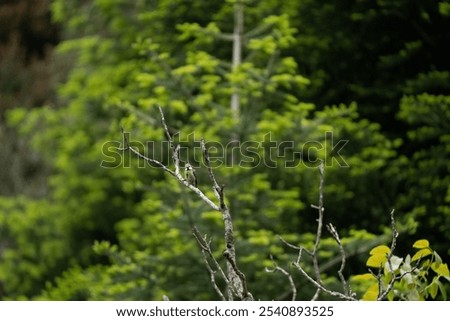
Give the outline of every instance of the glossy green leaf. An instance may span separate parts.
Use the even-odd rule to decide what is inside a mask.
[[[371,255],[386,255],[390,252],[390,248],[385,245],[381,245],[372,249],[370,252]]]
[[[435,262],[431,264],[431,267],[438,275],[443,276],[449,278],[450,276],[448,265],[443,263],[439,264]]]
[[[376,279],[373,274],[369,273],[364,273],[366,274],[360,274],[353,277],[354,280],[357,281],[375,281]]]
[[[429,243],[428,240],[423,239],[421,240],[416,241],[413,245],[414,248],[423,249],[423,248],[427,248],[429,247]]]
[[[417,260],[425,257],[432,254],[434,252],[428,248],[424,248],[415,253],[411,260],[411,261],[415,261]]]
[[[382,254],[374,254],[376,255],[371,255],[365,264],[369,267],[379,268],[383,267],[386,262],[387,262],[387,258],[386,255]]]

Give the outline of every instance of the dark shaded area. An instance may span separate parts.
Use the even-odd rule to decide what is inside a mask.
[[[51,21],[50,0],[23,0],[21,1],[1,1],[0,6],[0,138],[3,150],[0,157],[0,163],[7,165],[0,168],[0,195],[8,195],[25,194],[33,196],[43,196],[46,192],[46,177],[48,170],[36,152],[31,151],[25,142],[19,139],[16,132],[5,127],[5,112],[9,109],[17,107],[33,108],[48,104],[55,99],[53,88],[56,77],[52,71],[52,52],[54,47],[59,41],[59,27]]]

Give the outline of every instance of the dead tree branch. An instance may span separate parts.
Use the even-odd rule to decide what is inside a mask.
[[[284,269],[279,266],[276,263],[271,254],[270,258],[274,265],[274,268],[272,269],[266,267],[266,272],[273,273],[277,271],[280,272],[287,277],[291,288],[292,294],[292,301],[294,301],[296,300],[297,292],[296,286],[291,274]]]
[[[123,148],[119,148],[118,150],[123,151],[129,150],[137,156],[151,164],[156,166],[162,169],[169,174],[174,177],[182,184],[191,190],[196,194],[206,203],[212,208],[217,211],[221,211],[220,210],[219,206],[212,201],[198,188],[188,183],[184,177],[180,173],[179,160],[179,145],[174,146],[174,143],[170,134],[168,130],[168,127],[165,121],[161,107],[158,107],[162,116],[161,120],[163,128],[164,128],[166,137],[169,141],[172,151],[172,156],[174,163],[175,167],[174,171],[159,161],[148,157],[139,152],[136,148],[132,147],[129,142],[126,134],[123,128],[121,128],[123,138],[124,146]]]
[[[215,195],[219,202],[220,211],[224,222],[225,240],[226,249],[223,254],[227,261],[227,271],[231,282],[231,286],[235,288],[236,292],[240,294],[237,298],[244,300],[253,300],[252,294],[248,291],[245,276],[237,267],[236,256],[236,252],[234,242],[234,234],[231,214],[225,202],[224,191],[224,185],[219,185],[212,170],[208,151],[205,142],[202,138],[201,142],[201,146],[203,153],[203,157],[205,165],[207,168],[210,179],[213,184],[212,188]]]
[[[321,237],[322,237],[323,221],[324,211],[323,200],[324,174],[324,165],[322,160],[319,166],[319,202],[318,206],[312,206],[318,210],[318,217],[317,221],[318,223],[317,227],[316,238],[313,251],[311,255],[312,257],[313,266],[316,277],[317,283],[322,284],[322,282],[320,274],[320,270],[318,260],[318,253]],[[318,287],[312,299],[313,301],[317,300],[319,296],[321,291],[321,287]]]
[[[285,245],[298,251],[298,255],[296,261],[292,263],[306,279],[314,285],[318,289],[332,296],[337,297],[341,299],[352,301],[356,301],[356,299],[352,296],[347,295],[342,293],[330,290],[324,287],[322,283],[320,283],[309,275],[303,268],[300,263],[302,257],[303,251],[308,252],[303,247],[299,247],[292,244],[283,239],[281,236],[278,236],[279,240],[285,244]]]
[[[194,237],[201,248],[207,269],[210,274],[211,281],[214,288],[221,298],[226,298],[215,283],[214,271],[208,261],[206,254],[213,260],[215,268],[220,271],[227,285],[228,299],[253,300],[253,296],[248,290],[245,276],[239,269],[237,265],[236,252],[234,242],[232,219],[230,212],[225,202],[224,191],[224,185],[219,185],[215,177],[211,167],[209,155],[204,140],[201,140],[201,144],[205,166],[206,166],[212,185],[213,191],[218,201],[219,206],[211,200],[198,188],[189,183],[180,173],[180,146],[174,142],[167,125],[162,108],[158,106],[159,111],[161,118],[161,122],[166,138],[170,145],[174,165],[175,169],[173,170],[159,161],[148,157],[144,155],[137,149],[131,146],[123,129],[121,128],[123,139],[124,147],[118,150],[125,151],[129,150],[135,155],[160,168],[175,178],[182,184],[194,192],[202,200],[215,210],[221,212],[224,223],[225,241],[225,250],[223,254],[227,261],[227,275],[222,271],[218,262],[214,259],[206,238],[202,238],[195,226],[193,230]]]
[[[339,271],[338,269],[338,274],[340,279],[343,286],[344,293],[348,296],[350,296],[354,297],[355,295],[351,289],[344,276],[343,273],[346,263],[346,256],[345,251],[343,247],[338,233],[335,227],[330,223],[326,225],[328,230],[337,243],[341,254],[341,265]]]
[[[377,277],[379,292],[377,300],[380,301],[386,298],[389,293],[392,289],[396,280],[395,273],[394,269],[393,269],[391,260],[393,255],[393,253],[396,247],[396,242],[399,234],[397,230],[396,225],[394,214],[394,208],[390,214],[391,221],[392,237],[392,241],[391,245],[390,250],[387,256],[387,262],[392,278],[387,287],[383,292],[382,288],[381,275],[382,268],[380,268],[380,272]]]
[[[331,234],[338,244],[341,254],[341,266],[338,273],[344,289],[344,293],[329,290],[323,286],[320,274],[320,268],[318,260],[318,254],[320,243],[322,236],[324,212],[324,204],[323,200],[324,190],[324,165],[322,161],[319,167],[319,196],[318,205],[312,205],[310,206],[318,210],[317,227],[315,243],[312,251],[309,251],[302,247],[295,246],[286,241],[280,236],[277,237],[286,245],[298,251],[297,260],[293,264],[307,280],[315,286],[316,290],[312,300],[317,300],[321,292],[324,292],[330,295],[343,299],[352,301],[355,300],[354,295],[347,283],[343,275],[343,271],[345,267],[345,252],[343,248],[338,234],[333,225],[329,224],[327,227]],[[316,278],[311,277],[303,268],[300,263],[303,251],[305,252],[311,257],[313,265],[313,270]]]
[[[216,271],[214,271],[209,262],[208,257],[212,260],[215,267],[220,273],[228,287],[229,285],[229,281],[227,277],[222,269],[220,265],[215,258],[211,250],[210,246],[210,242],[206,238],[206,234],[203,238],[197,228],[194,226],[192,230],[194,238],[195,238],[201,249],[204,260],[205,265],[207,268],[210,275],[211,284],[216,292],[223,301],[227,301],[224,295],[217,285],[216,281],[215,276]]]

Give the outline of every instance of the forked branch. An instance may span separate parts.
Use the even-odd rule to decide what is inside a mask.
[[[180,173],[180,146],[174,142],[167,125],[162,108],[158,106],[161,118],[161,122],[166,138],[170,145],[173,163],[175,168],[173,170],[156,159],[150,158],[144,155],[137,149],[130,145],[126,133],[121,128],[123,139],[124,147],[118,150],[125,151],[129,150],[137,156],[160,168],[175,178],[183,185],[191,190],[202,200],[215,210],[221,212],[224,223],[224,227],[225,249],[223,255],[227,261],[227,273],[225,274],[220,268],[218,262],[214,259],[206,237],[201,237],[199,232],[195,226],[193,229],[193,234],[202,251],[207,269],[210,274],[211,281],[214,288],[223,300],[225,297],[218,287],[215,281],[214,270],[209,263],[208,258],[213,259],[214,268],[219,271],[224,279],[227,286],[228,299],[253,300],[253,296],[248,290],[245,276],[239,269],[237,263],[233,232],[233,227],[231,215],[225,201],[224,190],[224,185],[219,185],[216,179],[211,166],[207,146],[202,138],[201,143],[204,162],[208,172],[209,177],[212,183],[212,189],[218,201],[218,205],[210,199],[197,187],[190,184]]]

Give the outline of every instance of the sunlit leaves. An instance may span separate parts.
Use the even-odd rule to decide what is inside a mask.
[[[382,245],[375,248],[370,251],[370,256],[366,263],[367,266],[372,267],[378,268],[382,267],[387,260],[387,255],[390,251],[390,249],[386,246]]]
[[[366,287],[362,300],[375,300],[379,298],[380,293],[379,284],[381,284],[383,292],[392,285],[390,293],[387,293],[386,298],[390,300],[398,299],[403,300],[422,300],[429,297],[435,299],[439,293],[446,299],[446,290],[444,285],[441,280],[443,279],[450,281],[448,266],[442,262],[438,254],[429,248],[429,242],[425,238],[417,241],[413,244],[413,248],[419,249],[412,258],[408,254],[404,259],[394,255],[390,256],[390,260],[388,261],[390,250],[387,246],[382,245],[374,248],[370,251],[370,256],[366,264],[370,267],[380,269],[383,273],[370,273],[359,275],[352,277],[352,282],[360,288]],[[423,257],[431,255],[430,259],[422,260]],[[430,278],[430,271],[433,271],[434,276]]]
[[[416,241],[413,245],[413,249],[414,248],[422,249],[427,248],[429,247],[429,243],[428,240],[424,239]]]

